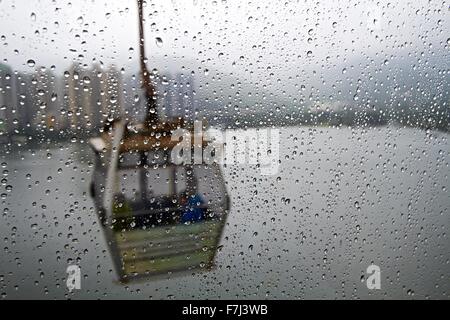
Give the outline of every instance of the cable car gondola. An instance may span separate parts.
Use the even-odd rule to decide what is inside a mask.
[[[116,121],[108,132],[104,132],[102,136],[90,139],[90,143],[95,153],[96,160],[91,188],[91,192],[121,281],[126,281],[138,277],[211,267],[223,229],[229,207],[229,198],[219,164],[177,165],[171,163],[169,151],[174,142],[169,139],[167,128],[162,128],[161,139],[156,139],[148,134],[148,130],[136,131],[128,131],[123,121]]]

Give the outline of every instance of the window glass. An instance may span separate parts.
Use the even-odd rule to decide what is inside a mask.
[[[405,299],[448,299],[450,294],[449,144],[450,114],[449,82],[450,38],[449,2],[443,1],[388,1],[350,0],[322,1],[140,0],[108,1],[0,0],[0,112],[1,214],[0,293],[2,298],[89,299],[135,298],[140,299]]]

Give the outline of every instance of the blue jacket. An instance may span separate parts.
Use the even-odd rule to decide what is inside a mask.
[[[199,205],[204,204],[204,202],[201,196],[197,194],[196,195],[188,197],[187,205],[185,210],[183,213],[181,220],[182,223],[190,222],[199,221],[203,219],[203,209],[198,207]]]

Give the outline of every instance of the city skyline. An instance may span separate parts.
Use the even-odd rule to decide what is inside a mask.
[[[12,67],[0,63],[0,98],[2,126],[3,134],[24,134],[35,131],[49,132],[72,131],[91,131],[101,128],[106,122],[116,118],[123,117],[131,121],[140,121],[144,117],[143,96],[140,78],[135,75],[123,75],[115,65],[105,66],[95,63],[89,66],[84,66],[74,63],[60,75],[55,74],[54,70],[41,66],[33,68],[33,72],[13,71]],[[171,118],[181,116],[193,120],[195,111],[195,81],[193,76],[179,72],[172,75],[168,73],[153,79],[157,94],[159,107],[162,112],[162,117]]]

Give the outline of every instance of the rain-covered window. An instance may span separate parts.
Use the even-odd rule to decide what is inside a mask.
[[[450,299],[450,199],[449,195],[450,129],[450,28],[448,1],[392,1],[346,0],[326,1],[136,0],[108,1],[4,0],[0,2],[0,112],[1,214],[0,293],[2,299],[32,298],[63,299],[133,298],[140,299],[377,299],[395,298]]]

